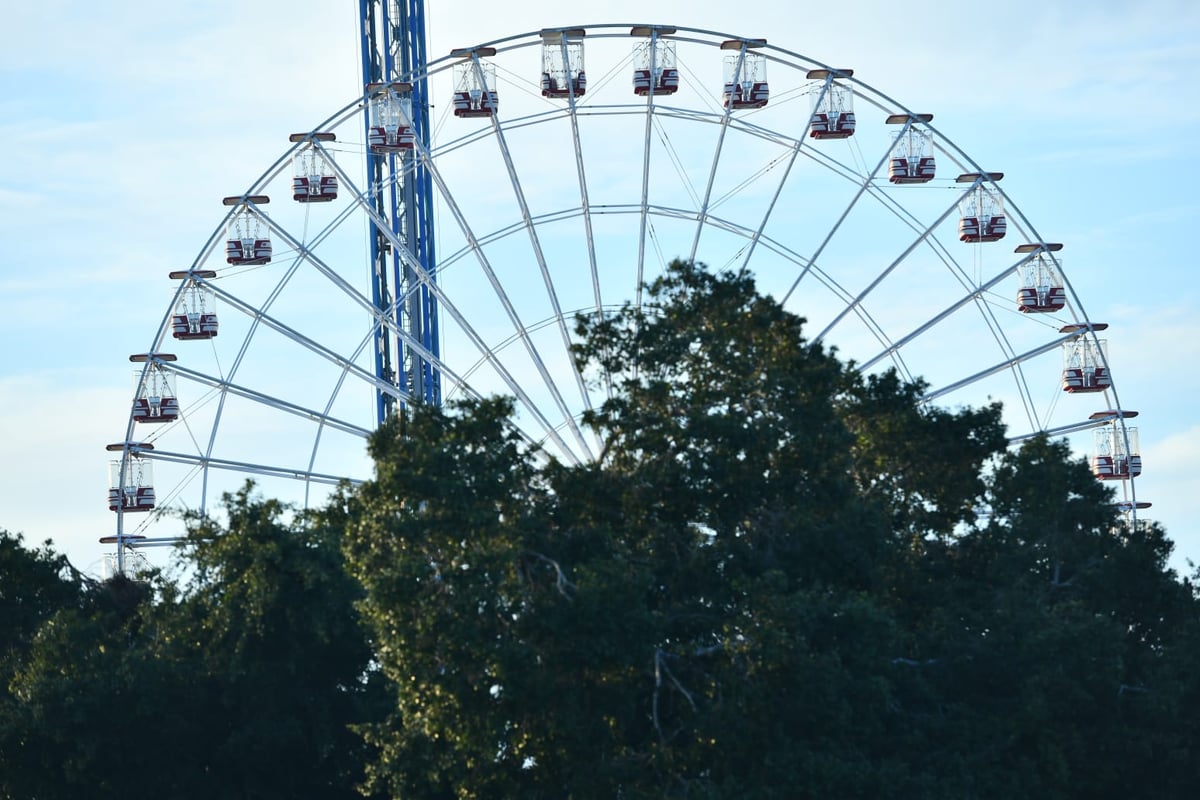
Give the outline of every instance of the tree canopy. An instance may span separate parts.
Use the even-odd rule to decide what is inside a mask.
[[[602,401],[581,420],[599,443],[595,461],[561,464],[519,435],[506,398],[468,399],[446,407],[410,406],[371,437],[374,479],[342,490],[317,514],[298,515],[247,490],[227,498],[224,521],[197,520],[181,556],[185,577],[94,583],[74,574],[48,549],[25,551],[16,537],[0,539],[6,691],[0,699],[0,798],[136,796],[486,798],[1191,798],[1200,773],[1200,602],[1194,578],[1181,580],[1166,566],[1171,544],[1159,526],[1125,522],[1111,493],[1062,442],[1040,437],[1010,450],[998,407],[944,409],[919,404],[922,389],[890,372],[865,375],[804,335],[804,321],[757,291],[751,276],[677,261],[647,289],[648,304],[578,321],[575,356]]]
[[[361,582],[382,668],[397,688],[394,711],[369,736],[381,752],[373,783],[400,797],[1118,797],[1156,785],[1169,797],[1195,775],[1159,706],[1194,651],[1196,595],[1165,568],[1169,545],[1156,527],[1123,528],[1108,491],[1060,444],[1041,439],[1009,452],[998,407],[946,410],[918,405],[920,390],[889,373],[865,376],[803,336],[803,321],[757,293],[751,277],[678,262],[648,289],[649,304],[578,322],[577,359],[607,399],[583,419],[604,445],[596,462],[569,466],[545,458],[504,424],[512,409],[504,400],[465,401],[450,409],[420,408],[382,428],[371,442],[378,477],[346,498],[345,546],[351,571]]]
[[[386,698],[371,666],[372,651],[353,604],[362,592],[343,569],[337,533],[302,522],[284,523],[284,509],[276,502],[252,497],[248,488],[226,499],[228,526],[197,520],[183,549],[187,578],[159,575],[68,583],[74,602],[43,610],[41,625],[5,675],[6,692],[0,696],[0,797],[16,799],[165,797],[178,798],[234,798],[357,797],[367,752],[351,725],[380,717],[378,701]]]

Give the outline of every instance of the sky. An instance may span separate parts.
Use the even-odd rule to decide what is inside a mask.
[[[21,2],[6,11],[6,46],[0,53],[0,134],[10,158],[0,177],[0,338],[6,345],[0,358],[0,526],[37,542],[48,538],[80,568],[98,575],[114,516],[106,508],[108,444],[123,440],[133,384],[129,355],[150,348],[173,296],[166,272],[189,266],[222,221],[221,197],[240,193],[284,153],[289,132],[309,130],[360,94],[355,1],[259,0],[255,3],[155,4],[119,1],[105,4]],[[996,17],[938,0],[906,8],[878,1],[805,6],[775,0],[737,6],[700,0],[653,5],[616,0],[568,14],[561,4],[522,3],[513,8],[472,1],[427,9],[430,54],[549,27],[652,22],[761,38],[821,62],[854,68],[856,77],[914,110],[934,112],[936,128],[987,169],[1004,171],[1003,189],[1047,241],[1063,242],[1063,264],[1091,319],[1105,322],[1122,407],[1137,410],[1144,470],[1137,496],[1154,504],[1144,515],[1164,525],[1177,546],[1171,565],[1185,573],[1200,559],[1200,497],[1190,462],[1200,446],[1200,423],[1193,412],[1200,381],[1190,366],[1200,359],[1200,303],[1187,234],[1200,224],[1200,205],[1188,181],[1200,117],[1200,7],[1190,2],[1009,2]],[[525,180],[534,198],[552,171]]]

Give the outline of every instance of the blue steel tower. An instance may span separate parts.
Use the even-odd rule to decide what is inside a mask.
[[[359,0],[361,68],[364,85],[402,83],[411,84],[411,121],[417,146],[406,153],[378,153],[367,150],[367,175],[372,191],[372,204],[378,215],[376,224],[390,226],[391,238],[400,242],[407,253],[398,252],[390,246],[389,237],[377,228],[369,242],[375,307],[392,317],[399,336],[380,326],[374,339],[374,367],[378,378],[399,388],[412,402],[441,403],[441,380],[437,365],[439,346],[436,297],[429,284],[436,279],[433,230],[432,181],[421,155],[428,152],[430,139],[428,89],[424,68],[426,61],[424,0]],[[395,411],[396,399],[386,392],[376,391],[378,423]]]

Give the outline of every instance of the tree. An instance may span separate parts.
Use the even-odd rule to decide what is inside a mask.
[[[174,662],[201,673],[207,690],[205,716],[210,728],[201,769],[220,775],[222,796],[294,798],[315,793],[324,798],[357,797],[356,783],[362,779],[367,752],[353,727],[381,716],[384,697],[369,642],[354,606],[362,591],[344,570],[338,531],[317,518],[299,517],[287,523],[289,509],[276,501],[255,497],[250,483],[224,501],[226,522],[221,526],[206,518],[192,526],[182,556],[192,576],[171,608],[166,632]]]
[[[7,679],[9,666],[26,652],[34,635],[44,622],[59,609],[76,602],[82,589],[82,580],[65,557],[53,551],[51,542],[47,541],[35,550],[25,548],[22,536],[0,529],[0,627],[0,665],[4,666]]]
[[[997,623],[984,597],[995,580],[1025,586],[1018,572],[970,585],[968,577],[994,563],[989,543],[1016,521],[980,527],[978,508],[1013,496],[1004,485],[1005,444],[998,407],[952,411],[918,407],[919,386],[905,385],[890,372],[866,378],[802,335],[803,321],[756,292],[751,277],[678,262],[648,288],[650,306],[578,321],[577,359],[598,387],[613,387],[605,402],[583,418],[604,443],[596,463],[564,466],[523,443],[506,423],[512,405],[499,399],[465,401],[448,409],[417,406],[382,428],[371,441],[377,477],[345,496],[347,561],[367,592],[362,605],[378,643],[381,666],[397,686],[396,712],[369,735],[382,754],[373,773],[375,785],[405,797],[987,797],[989,781],[1032,791],[1084,764],[1033,751],[1030,778],[1013,781],[988,739],[1014,718],[974,682],[990,676],[969,670],[980,632]],[[1080,662],[1112,656],[1126,643],[1117,628],[1073,607],[1051,633],[1057,651],[1093,648]],[[1063,524],[1091,530],[1114,519],[1102,494],[1092,490],[1085,502],[1064,508]],[[1055,666],[1023,647],[1031,666],[1048,676]],[[972,604],[956,617],[957,581]],[[1064,684],[1047,684],[1040,697],[1052,697]],[[1111,673],[1095,680],[1116,692]],[[1066,470],[1064,452],[1047,455]]]
[[[142,759],[164,744],[163,729],[153,722],[172,719],[165,712],[172,707],[163,695],[154,695],[152,715],[145,702],[154,691],[151,680],[157,672],[147,646],[148,629],[141,623],[141,610],[152,592],[149,586],[122,578],[106,582],[87,581],[75,602],[59,606],[46,616],[31,640],[30,648],[15,665],[0,712],[0,796],[7,798],[114,797],[114,784],[121,785],[136,772],[142,779],[154,769],[140,770]],[[174,740],[172,744],[186,749],[189,742]]]
[[[313,794],[328,798],[356,797],[368,752],[352,726],[382,716],[378,672],[371,667],[372,651],[353,606],[361,591],[344,571],[336,532],[303,519],[285,523],[285,508],[276,502],[254,498],[249,486],[225,501],[227,524],[195,519],[183,557],[185,584],[159,574],[88,583],[76,603],[61,605],[44,618],[17,669],[0,712],[0,797],[49,799],[61,797],[288,798]]]
[[[1130,524],[1066,443],[1038,437],[1009,450],[997,407],[949,410],[921,405],[922,384],[905,384],[892,372],[864,375],[803,335],[803,321],[757,293],[751,277],[677,261],[647,289],[650,305],[578,320],[576,358],[606,400],[583,417],[603,446],[594,462],[564,465],[548,457],[509,424],[514,405],[505,398],[468,399],[444,408],[413,406],[383,425],[370,441],[376,476],[358,487],[344,486],[320,513],[299,514],[246,488],[225,499],[224,522],[194,518],[178,574],[86,581],[47,545],[27,551],[18,536],[0,535],[5,691],[0,696],[0,798],[163,797],[646,798],[1190,798],[1200,777],[1200,574],[1181,581],[1166,565],[1172,544],[1158,525]]]

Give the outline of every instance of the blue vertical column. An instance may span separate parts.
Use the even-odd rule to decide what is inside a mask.
[[[402,40],[397,52],[402,79],[412,84],[412,119],[419,152],[428,153],[430,144],[429,110],[431,106],[425,69],[427,61],[424,0],[402,0],[396,4],[403,7],[395,26]],[[405,200],[407,245],[431,282],[436,280],[436,262],[434,246],[433,199],[432,177],[424,161],[418,157],[406,185]],[[409,331],[415,341],[436,360],[440,356],[436,296],[427,283],[409,269],[402,276],[402,284],[411,294],[408,313]],[[413,396],[427,403],[439,404],[441,400],[440,374],[434,363],[424,356],[405,348],[408,356],[404,359],[412,386]]]
[[[399,388],[416,402],[441,403],[441,376],[434,363],[440,356],[436,296],[420,275],[436,280],[431,177],[420,156],[367,153],[367,172],[373,208],[412,259],[391,248],[386,234],[377,230],[370,240],[372,299],[376,307],[390,315],[405,338],[380,329],[374,343],[375,376]],[[364,84],[402,82],[412,84],[411,120],[420,153],[428,153],[430,138],[428,85],[424,74],[426,59],[424,0],[359,0],[361,68]],[[378,423],[396,411],[396,400],[386,392],[379,391],[376,402]],[[371,123],[364,117],[364,134]],[[410,265],[414,259],[420,270]]]

